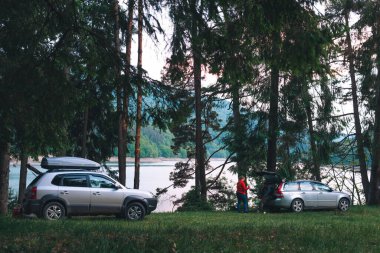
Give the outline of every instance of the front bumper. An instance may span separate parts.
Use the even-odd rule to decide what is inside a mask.
[[[146,198],[147,204],[147,214],[149,214],[156,209],[158,201],[156,198]]]

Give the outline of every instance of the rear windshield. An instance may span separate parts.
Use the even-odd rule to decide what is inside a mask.
[[[34,178],[30,184],[28,186],[34,185],[44,174],[42,173],[40,174],[35,178]]]

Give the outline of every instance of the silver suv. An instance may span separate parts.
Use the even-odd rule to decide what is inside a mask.
[[[73,157],[60,157],[58,158],[44,158],[41,163],[42,168],[48,169],[48,171],[39,175],[31,182],[27,188],[23,204],[23,210],[25,214],[35,214],[39,217],[43,217],[50,220],[56,220],[61,219],[67,216],[80,215],[87,215],[114,214],[132,220],[142,220],[145,215],[149,214],[156,209],[157,204],[157,200],[153,194],[145,191],[126,188],[110,177],[102,173],[96,172],[101,166],[97,163],[86,159]]]

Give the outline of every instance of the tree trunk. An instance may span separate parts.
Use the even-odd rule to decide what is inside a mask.
[[[380,45],[379,41],[380,37],[380,17],[378,17],[376,26],[373,27],[373,36],[375,37],[376,45],[376,49],[377,57],[376,62],[377,72],[377,76],[375,85],[376,89],[375,119],[373,141],[372,159],[371,176],[370,186],[369,193],[369,199],[368,203],[371,205],[380,205]]]
[[[196,122],[195,145],[196,173],[196,189],[200,194],[201,200],[206,201],[207,199],[207,191],[205,171],[205,159],[203,138],[202,123],[202,117],[201,84],[201,65],[202,65],[200,48],[199,41],[199,27],[198,21],[196,15],[197,15],[196,0],[192,0],[191,3],[191,9],[193,17],[192,24],[191,36],[192,40],[191,42],[193,58],[194,83],[195,97],[195,112]]]
[[[236,153],[236,162],[238,178],[240,178],[240,176],[246,176],[246,172],[245,168],[242,167],[242,159],[240,150],[243,148],[241,146],[243,141],[242,138],[242,128],[241,124],[240,105],[239,86],[240,85],[236,84],[232,86],[232,107],[233,111],[234,129],[234,138],[235,136],[234,150]]]
[[[87,156],[87,138],[88,120],[88,115],[89,111],[88,106],[85,106],[84,112],[83,115],[84,119],[83,120],[83,125],[82,142],[82,152],[81,156],[84,158],[88,157]]]
[[[359,161],[361,177],[362,181],[363,188],[366,201],[368,201],[369,183],[368,175],[365,152],[364,151],[363,138],[360,119],[358,98],[357,91],[357,86],[356,82],[355,73],[353,50],[351,40],[349,29],[349,15],[348,10],[345,14],[346,36],[348,48],[349,71],[350,75],[352,92],[353,105],[354,117],[355,131],[357,146],[357,153]]]
[[[136,127],[135,150],[135,167],[134,188],[139,190],[140,174],[140,142],[141,136],[142,118],[141,113],[142,115],[142,39],[143,17],[143,5],[142,0],[138,0],[138,64],[137,62],[138,78],[137,84],[138,92],[137,96]]]
[[[207,200],[207,194],[205,174],[205,163],[203,138],[202,123],[202,113],[201,90],[201,62],[200,55],[196,52],[194,52],[193,60],[194,62],[194,77],[195,99],[195,103],[196,125],[196,135],[195,137],[196,149],[195,153],[196,157],[196,169],[198,173],[198,177],[201,197],[202,200]]]
[[[9,143],[0,143],[0,215],[6,215],[8,211],[7,207],[8,203],[9,177],[9,172],[10,154],[10,150]]]
[[[117,111],[119,116],[118,131],[118,154],[119,176],[119,182],[124,185],[126,180],[126,143],[124,130],[123,126],[125,122],[125,115],[123,111],[122,96],[121,74],[120,59],[120,40],[119,33],[120,29],[119,18],[119,4],[118,0],[114,0],[114,16],[115,20],[114,31],[115,55],[115,75],[117,90]]]
[[[246,177],[247,169],[244,162],[242,162],[242,149],[245,149],[242,145],[243,141],[243,136],[244,132],[241,120],[240,105],[240,93],[239,95],[240,87],[239,78],[237,74],[240,70],[238,65],[239,61],[233,52],[228,57],[224,70],[225,76],[228,72],[228,79],[230,83],[232,100],[233,120],[234,127],[233,129],[234,143],[232,143],[232,151],[236,153],[236,157],[237,177],[240,178],[242,176]],[[225,27],[227,34],[227,38],[230,38],[231,47],[238,51],[239,45],[236,41],[234,28],[229,15],[227,6],[222,6],[222,10],[225,21]]]
[[[22,203],[25,194],[27,175],[27,169],[28,155],[24,152],[26,151],[22,151],[20,155],[21,164],[20,167],[20,171],[19,186],[18,199],[18,203]]]
[[[283,162],[285,165],[287,175],[291,175],[293,174],[292,171],[290,152],[290,147],[289,138],[285,138],[284,141],[286,160],[285,158]],[[288,106],[286,102],[284,104],[284,114],[283,116],[286,122],[287,116]],[[284,83],[286,82],[285,77],[283,81]],[[287,133],[286,135],[288,135]]]
[[[280,34],[277,32],[273,32],[272,37],[272,53],[271,76],[270,99],[269,121],[268,136],[267,164],[267,171],[276,171],[277,149],[277,143],[278,121],[278,113],[279,91],[279,69],[277,59],[279,52]]]
[[[369,205],[376,205],[380,204],[380,147],[380,73],[378,73],[376,84],[376,97],[375,122],[373,142],[373,149],[371,175],[369,195]],[[380,64],[378,64],[378,70],[380,70]]]
[[[321,181],[320,166],[317,149],[315,141],[314,126],[313,128],[312,112],[309,98],[307,101],[305,101],[305,108],[307,116],[307,120],[309,133],[311,152],[312,153],[313,167],[312,172],[313,178],[314,180]]]

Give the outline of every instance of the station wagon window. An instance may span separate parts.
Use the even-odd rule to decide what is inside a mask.
[[[300,189],[303,191],[309,191],[313,190],[313,187],[311,183],[309,182],[301,182],[300,185]]]
[[[285,184],[284,187],[284,191],[298,191],[299,189],[299,183],[297,182],[289,182]]]
[[[330,192],[331,190],[331,188],[326,185],[322,184],[315,183],[314,185],[316,189],[321,191]]]
[[[75,187],[87,187],[87,179],[86,175],[65,175],[62,180],[62,186]]]
[[[91,187],[96,188],[114,188],[115,186],[114,182],[106,178],[100,176],[90,175],[90,183]]]

